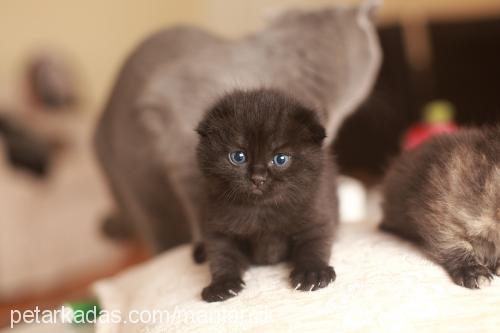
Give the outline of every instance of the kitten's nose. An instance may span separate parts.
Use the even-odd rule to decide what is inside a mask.
[[[259,174],[255,174],[251,176],[251,179],[252,183],[258,187],[262,187],[264,184],[266,180],[266,177],[263,175]]]

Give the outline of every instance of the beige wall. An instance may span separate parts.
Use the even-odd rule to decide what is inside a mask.
[[[91,107],[101,104],[112,78],[127,52],[145,35],[166,25],[182,22],[194,22],[198,20],[198,12],[192,1],[135,0],[0,0],[0,90],[4,91],[0,96],[9,99],[9,104],[18,104],[13,99],[20,94],[23,67],[31,53],[41,48],[52,47],[59,49],[72,57],[78,66],[77,71],[85,91],[86,99]]]
[[[0,0],[0,106],[7,104],[19,104],[21,94],[23,66],[31,53],[45,47],[53,47],[59,49],[72,57],[77,65],[77,72],[84,88],[88,109],[97,111],[103,103],[115,74],[127,53],[143,37],[158,28],[180,22],[196,24],[225,35],[234,37],[256,29],[264,24],[265,18],[292,6],[319,6],[331,3],[353,3],[357,0],[149,0]],[[402,18],[420,18],[429,14],[441,17],[454,17],[472,14],[476,15],[500,13],[500,0],[386,0],[381,14],[382,20],[392,20]]]

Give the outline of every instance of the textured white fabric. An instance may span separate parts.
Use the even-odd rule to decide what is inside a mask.
[[[151,261],[128,271],[114,278],[97,283],[94,288],[105,310],[120,310],[123,318],[130,310],[167,310],[171,316],[170,321],[164,322],[137,324],[112,324],[100,322],[97,326],[97,333],[172,332],[333,332],[500,332],[500,278],[495,278],[491,285],[481,290],[470,290],[454,285],[441,267],[431,262],[414,246],[392,236],[380,232],[366,225],[352,224],[342,226],[335,244],[331,261],[337,271],[337,279],[334,284],[322,290],[313,292],[292,291],[288,281],[289,267],[284,265],[251,268],[245,275],[246,288],[236,297],[221,303],[205,303],[200,298],[201,289],[209,283],[208,265],[195,265],[190,258],[190,246],[178,247]],[[184,315],[173,318],[176,313]]]

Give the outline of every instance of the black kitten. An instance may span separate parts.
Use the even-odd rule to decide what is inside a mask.
[[[242,274],[249,264],[274,264],[287,259],[293,264],[293,270],[290,276],[293,287],[304,291],[316,290],[325,287],[335,279],[335,271],[329,264],[333,234],[338,218],[338,206],[336,194],[335,171],[332,158],[327,151],[321,147],[326,134],[315,113],[292,98],[274,90],[263,89],[250,91],[236,91],[225,96],[208,112],[198,127],[200,138],[197,154],[200,168],[204,176],[208,199],[207,208],[202,219],[204,239],[213,281],[202,291],[202,298],[207,302],[221,301],[234,296],[243,288]]]
[[[470,288],[478,288],[492,279],[492,273],[500,274],[500,128],[495,129],[477,129],[463,130],[451,135],[438,136],[414,150],[404,154],[392,167],[386,176],[385,185],[384,219],[382,228],[421,242],[432,258],[447,270],[455,283]]]

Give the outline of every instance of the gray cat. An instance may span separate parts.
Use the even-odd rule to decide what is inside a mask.
[[[396,161],[387,174],[384,185],[385,200],[383,206],[385,215],[381,228],[420,242],[432,258],[446,269],[455,283],[470,288],[477,288],[488,283],[494,274],[500,275],[500,127],[490,129],[475,129],[461,130],[455,134],[439,136],[430,140],[414,150],[404,154]]]
[[[117,213],[107,226],[112,229],[138,233],[158,252],[199,237],[199,212],[204,204],[200,186],[200,175],[195,158],[196,145],[198,140],[195,128],[211,104],[226,92],[235,88],[246,89],[270,87],[285,91],[318,110],[318,116],[327,133],[326,146],[332,141],[342,120],[360,103],[370,90],[379,67],[380,53],[370,16],[373,6],[370,0],[360,7],[323,9],[310,12],[293,11],[276,19],[262,32],[232,42],[192,27],[181,27],[164,30],[150,37],[137,48],[125,63],[97,128],[95,142],[98,158],[117,202]]]

